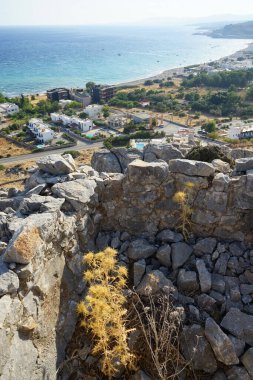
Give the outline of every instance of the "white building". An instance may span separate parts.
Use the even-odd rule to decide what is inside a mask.
[[[0,106],[0,112],[5,115],[11,115],[15,113],[19,112],[19,108],[18,105],[17,105],[13,103],[1,103]]]
[[[109,118],[108,123],[111,128],[123,128],[127,125],[128,121],[128,119],[126,117],[118,115],[111,115]]]
[[[239,136],[242,130],[242,127],[236,126],[231,126],[228,131],[228,134],[227,134],[230,139],[239,139]]]
[[[64,108],[65,106],[73,102],[71,101],[73,100],[66,99],[62,99],[60,100],[59,101],[59,105]]]
[[[83,119],[79,118],[76,116],[71,117],[64,114],[53,113],[49,116],[51,116],[51,120],[54,122],[62,122],[64,126],[68,126],[75,125],[79,127],[82,132],[86,132],[93,128],[93,122],[89,119]]]
[[[74,124],[78,126],[82,132],[86,132],[93,128],[93,122],[89,119],[81,119],[77,117],[73,117],[72,120],[72,124]]]
[[[95,119],[99,117],[102,112],[103,106],[101,105],[93,104],[95,105],[90,105],[84,108],[84,112],[89,116],[89,118]]]
[[[42,120],[33,118],[29,122],[28,127],[33,135],[35,136],[37,141],[44,144],[49,142],[53,140],[55,134],[56,133],[47,126],[49,125],[44,124]]]

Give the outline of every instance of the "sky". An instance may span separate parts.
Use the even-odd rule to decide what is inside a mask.
[[[148,20],[153,20],[161,18],[195,18],[221,14],[238,15],[253,15],[253,0],[157,0],[0,0],[0,25],[52,25],[109,24],[136,23]]]

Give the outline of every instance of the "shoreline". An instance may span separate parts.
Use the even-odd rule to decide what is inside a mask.
[[[233,59],[246,54],[248,52],[253,52],[253,39],[251,43],[250,41],[245,48],[238,50],[230,55],[224,56],[216,60],[213,60],[202,63],[198,63],[174,68],[164,70],[156,74],[146,77],[133,80],[129,80],[124,82],[110,84],[109,86],[113,86],[118,88],[122,87],[143,85],[145,81],[150,80],[165,80],[169,77],[172,79],[177,76],[185,73],[185,69],[192,67],[197,68],[205,65],[213,63],[220,64],[226,59]],[[24,93],[25,96],[30,96],[35,95],[44,96],[47,94],[47,90],[41,92],[37,92],[26,94]],[[20,95],[14,95],[9,97],[12,98],[19,96]],[[252,61],[252,69],[253,67],[253,59]]]
[[[253,54],[253,39],[252,42],[248,43],[246,47],[235,52],[227,56],[224,56],[216,60],[212,60],[204,63],[198,63],[191,65],[174,68],[165,70],[157,74],[147,77],[125,82],[114,84],[115,87],[121,87],[129,85],[130,86],[137,86],[143,84],[146,80],[167,79],[167,77],[171,77],[179,75],[184,73],[186,68],[189,67],[195,67],[197,68],[203,65],[209,64],[212,63],[220,63],[225,59],[229,59],[238,58],[238,56],[244,55],[248,52],[252,52]],[[252,69],[253,67],[253,62],[252,64]]]

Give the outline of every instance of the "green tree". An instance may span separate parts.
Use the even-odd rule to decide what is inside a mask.
[[[102,110],[103,112],[103,114],[104,118],[109,117],[110,113],[110,109],[109,106],[105,105]]]
[[[202,128],[203,129],[207,132],[210,133],[212,133],[216,131],[216,122],[213,120],[203,125]]]
[[[90,81],[86,83],[86,88],[87,92],[91,94],[93,87],[94,89],[95,83],[91,81]]]

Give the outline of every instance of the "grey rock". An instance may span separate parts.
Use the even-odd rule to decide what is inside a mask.
[[[111,247],[115,249],[118,249],[120,247],[121,243],[119,238],[118,237],[114,237],[111,241]]]
[[[198,290],[199,286],[197,280],[196,272],[192,271],[186,271],[185,269],[181,269],[179,272],[177,279],[177,285],[180,291],[193,292],[197,290]]]
[[[159,248],[156,254],[156,258],[159,260],[160,264],[164,266],[169,268],[171,265],[171,249],[170,245],[166,244]]]
[[[246,314],[235,308],[231,308],[228,312],[223,319],[220,326],[229,332],[236,337],[241,339],[243,340],[250,345],[253,345],[253,316]]]
[[[231,341],[233,345],[237,356],[239,357],[243,354],[245,347],[245,341],[242,340],[233,336],[234,335],[228,335],[228,336]]]
[[[227,173],[229,173],[231,170],[229,163],[223,161],[219,159],[216,159],[212,161],[212,165],[214,166],[216,172]]]
[[[225,252],[222,252],[220,256],[216,262],[214,270],[214,272],[219,274],[224,275],[226,274],[227,267],[230,256],[229,253]]]
[[[219,369],[212,377],[211,380],[227,380],[227,378],[223,370]]]
[[[198,370],[202,370],[208,373],[214,373],[217,369],[217,363],[210,345],[205,337],[203,328],[199,325],[195,324],[189,327],[185,326],[180,338],[180,345],[182,352],[184,356],[187,361],[192,361],[192,365],[194,369]]]
[[[253,295],[253,285],[243,284],[241,284],[240,287],[240,291],[242,295]]]
[[[152,185],[154,187],[163,183],[167,180],[169,171],[168,170],[168,164],[164,161],[148,163],[140,160],[135,160],[129,164],[127,171],[127,175],[130,182],[133,183],[148,185]]]
[[[234,366],[233,367],[229,369],[226,371],[226,375],[228,380],[251,380],[251,379],[248,373],[244,367]]]
[[[54,185],[51,189],[54,195],[60,198],[65,198],[72,206],[76,211],[81,211],[85,210],[85,206],[91,205],[95,205],[97,200],[97,195],[95,192],[96,186],[96,182],[93,180],[74,180],[76,181],[67,182]]]
[[[169,168],[171,172],[185,174],[191,176],[198,176],[205,177],[214,176],[215,170],[212,164],[207,163],[199,161],[190,160],[182,159],[174,159],[169,162]]]
[[[38,353],[31,340],[24,340],[20,338],[18,332],[15,332],[14,336],[11,343],[10,353],[7,361],[2,371],[1,380],[20,379],[30,379],[34,378],[34,374],[35,372]]]
[[[137,287],[140,283],[142,279],[144,274],[145,274],[146,266],[145,260],[143,259],[144,260],[140,260],[134,263],[133,268],[134,286]]]
[[[1,341],[0,348],[0,375],[2,380],[2,376],[1,375],[6,364],[8,360],[10,353],[10,339],[6,330],[7,329],[1,329],[0,327],[0,343]]]
[[[241,360],[244,366],[248,372],[251,378],[253,378],[253,347],[250,347],[241,358]]]
[[[116,156],[116,155],[105,149],[101,149],[93,154],[91,162],[91,166],[98,172],[113,173],[121,173],[122,171],[119,161]]]
[[[138,260],[147,258],[151,256],[156,252],[157,248],[149,243],[144,239],[137,239],[130,243],[127,253],[128,257],[133,260]]]
[[[137,288],[137,292],[141,295],[147,296],[155,294],[161,291],[169,295],[169,294],[176,298],[177,298],[177,291],[170,280],[166,278],[162,272],[158,270],[155,270],[150,272],[146,274]]]
[[[216,304],[216,300],[208,295],[206,294],[202,294],[197,297],[197,303],[200,309],[204,310],[209,313],[213,313],[214,309],[214,307]]]
[[[2,296],[6,294],[11,294],[17,292],[17,291],[19,287],[19,279],[17,275],[7,267],[7,265],[3,263],[0,258],[0,296]]]
[[[245,172],[253,169],[253,159],[251,156],[250,158],[246,158],[236,159],[235,162],[235,168],[237,172]]]
[[[158,233],[158,234],[156,237],[156,238],[159,242],[166,243],[175,243],[183,241],[183,235],[181,234],[168,229],[167,229]]]
[[[163,143],[164,144],[156,143],[149,143],[151,144],[147,144],[144,148],[144,160],[147,161],[147,158],[151,156],[149,155],[152,154],[156,159],[160,159],[163,160],[168,163],[172,159],[183,158],[183,154],[175,147],[171,144],[167,144]]]
[[[183,242],[179,242],[171,245],[172,251],[172,266],[174,270],[175,270],[182,266],[188,260],[192,253],[193,249],[191,246]]]
[[[110,245],[110,241],[111,239],[110,234],[106,233],[100,232],[97,237],[96,240],[96,245],[99,251],[103,250],[109,246]]]
[[[125,148],[112,148],[111,151],[117,158],[121,168],[122,173],[123,173],[131,162],[137,159],[143,159],[143,155],[142,152],[137,149],[133,148],[129,149]]]
[[[200,259],[199,258],[196,262],[196,267],[198,271],[199,278],[201,290],[203,293],[208,292],[210,291],[212,283],[211,276],[206,267],[204,260]]]
[[[194,253],[201,254],[199,255],[208,254],[212,254],[217,244],[217,240],[214,238],[206,238],[198,241],[197,244],[194,245]]]
[[[76,167],[75,162],[72,156],[70,155],[66,155],[62,156],[58,154],[53,154],[42,158],[37,162],[38,168],[47,173],[59,175],[69,174],[70,173],[76,171]]]
[[[228,337],[221,329],[217,324],[212,318],[207,318],[205,325],[205,335],[209,342],[213,350],[218,361],[222,362],[226,365],[234,365],[239,363],[239,360],[236,354],[234,347],[232,343]]]
[[[18,211],[25,215],[28,215],[32,213],[52,212],[56,212],[59,211],[65,200],[61,198],[56,199],[50,196],[41,196],[36,194],[32,194],[29,198],[24,198],[20,204]]]
[[[232,158],[237,159],[242,158],[253,157],[253,152],[247,149],[239,148],[235,148],[237,149],[232,149],[231,154]]]

